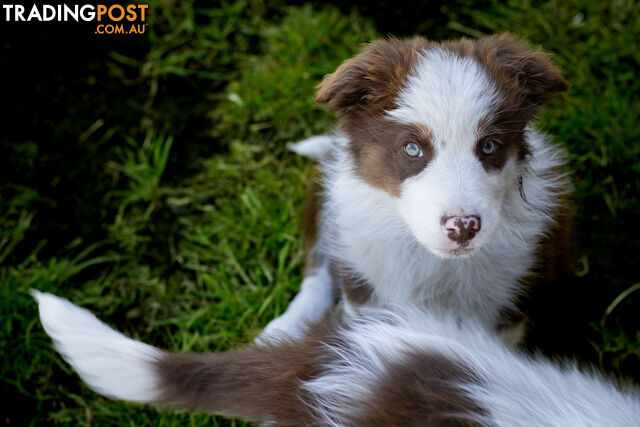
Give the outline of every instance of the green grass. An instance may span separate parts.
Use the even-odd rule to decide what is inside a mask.
[[[286,151],[286,143],[332,128],[332,116],[312,103],[319,79],[357,51],[361,43],[376,37],[376,22],[332,8],[268,6],[261,2],[225,2],[217,9],[186,2],[161,1],[152,6],[153,19],[147,41],[137,44],[115,43],[86,66],[78,91],[92,94],[85,109],[73,104],[72,72],[61,68],[48,84],[68,85],[69,105],[63,102],[65,117],[6,141],[8,161],[14,172],[0,187],[0,389],[6,409],[1,418],[6,424],[230,425],[232,420],[110,401],[90,391],[53,350],[39,323],[28,289],[34,288],[66,297],[133,337],[170,350],[217,351],[237,347],[252,339],[270,319],[283,312],[298,288],[304,256],[300,236],[301,207],[314,165]],[[553,52],[572,89],[548,106],[538,124],[569,149],[574,182],[581,277],[550,294],[547,327],[560,320],[564,335],[538,342],[547,353],[573,355],[600,365],[603,370],[639,379],[639,324],[633,309],[638,300],[636,260],[640,245],[632,236],[640,214],[640,89],[639,70],[640,9],[635,1],[505,2],[495,1],[468,10],[469,0],[440,10],[451,18],[425,30],[426,34],[473,35],[510,30]],[[47,119],[59,116],[59,103],[38,112]],[[398,33],[412,34],[398,22]]]

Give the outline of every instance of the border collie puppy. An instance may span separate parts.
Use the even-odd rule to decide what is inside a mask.
[[[408,40],[391,39],[375,41],[323,80],[315,102],[331,105],[337,116],[340,134],[315,137],[294,145],[293,150],[321,160],[322,192],[312,192],[307,215],[307,242],[310,248],[302,289],[285,314],[271,322],[259,338],[260,343],[278,335],[303,336],[306,323],[320,320],[332,306],[337,293],[342,295],[348,312],[360,307],[412,306],[421,310],[454,313],[462,320],[469,319],[489,329],[501,331],[507,342],[518,343],[524,332],[520,299],[526,296],[532,283],[556,281],[558,273],[570,273],[569,238],[570,220],[566,204],[570,186],[564,170],[565,154],[531,125],[540,107],[555,93],[567,90],[567,84],[545,53],[531,50],[508,35],[497,35],[474,40],[465,39],[437,43],[418,37]]]
[[[490,332],[479,325],[467,324],[461,326],[454,320],[396,308],[393,313],[377,308],[364,308],[356,314],[346,314],[342,322],[336,325],[313,326],[304,338],[292,341],[276,340],[234,351],[209,355],[169,353],[125,337],[98,320],[89,312],[53,295],[32,291],[39,304],[42,324],[58,350],[91,388],[104,395],[123,400],[199,410],[278,425],[386,426],[391,425],[602,426],[640,426],[640,396],[636,390],[620,391],[618,387],[595,374],[582,372],[572,365],[560,367],[543,360],[532,359],[509,349]]]

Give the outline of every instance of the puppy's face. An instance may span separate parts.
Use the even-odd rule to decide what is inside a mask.
[[[502,221],[501,212],[505,194],[518,185],[519,163],[526,161],[529,151],[524,135],[526,125],[533,119],[539,106],[555,92],[566,90],[566,83],[543,53],[530,51],[507,35],[484,38],[476,41],[466,40],[437,44],[418,38],[405,41],[391,40],[374,42],[361,54],[346,62],[323,81],[317,99],[319,103],[331,103],[339,118],[341,129],[349,136],[351,153],[358,173],[368,184],[387,192],[395,198],[398,211],[417,240],[437,256],[454,257],[467,255],[491,240]]]

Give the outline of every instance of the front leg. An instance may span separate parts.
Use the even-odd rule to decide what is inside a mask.
[[[280,338],[291,339],[299,339],[305,336],[309,325],[321,321],[335,304],[335,292],[329,269],[329,263],[325,259],[321,263],[308,271],[301,285],[300,291],[290,304],[285,313],[270,322],[256,339],[257,344],[265,344],[274,339]]]

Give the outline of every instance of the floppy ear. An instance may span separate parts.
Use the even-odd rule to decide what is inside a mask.
[[[508,34],[502,34],[477,40],[486,66],[495,76],[499,76],[499,80],[506,85],[508,90],[517,92],[524,97],[524,101],[539,107],[547,101],[556,93],[568,90],[568,85],[557,68],[552,62],[550,56],[546,53],[529,49],[524,43],[518,41],[512,36]]]
[[[394,96],[402,87],[405,77],[409,72],[421,47],[425,43],[423,39],[416,38],[402,41],[395,38],[391,38],[384,40],[378,40],[368,44],[362,53],[346,61],[333,73],[326,76],[321,83],[315,101],[319,104],[331,104],[332,109],[340,116],[354,111],[369,110],[374,113],[379,113],[392,105]]]

